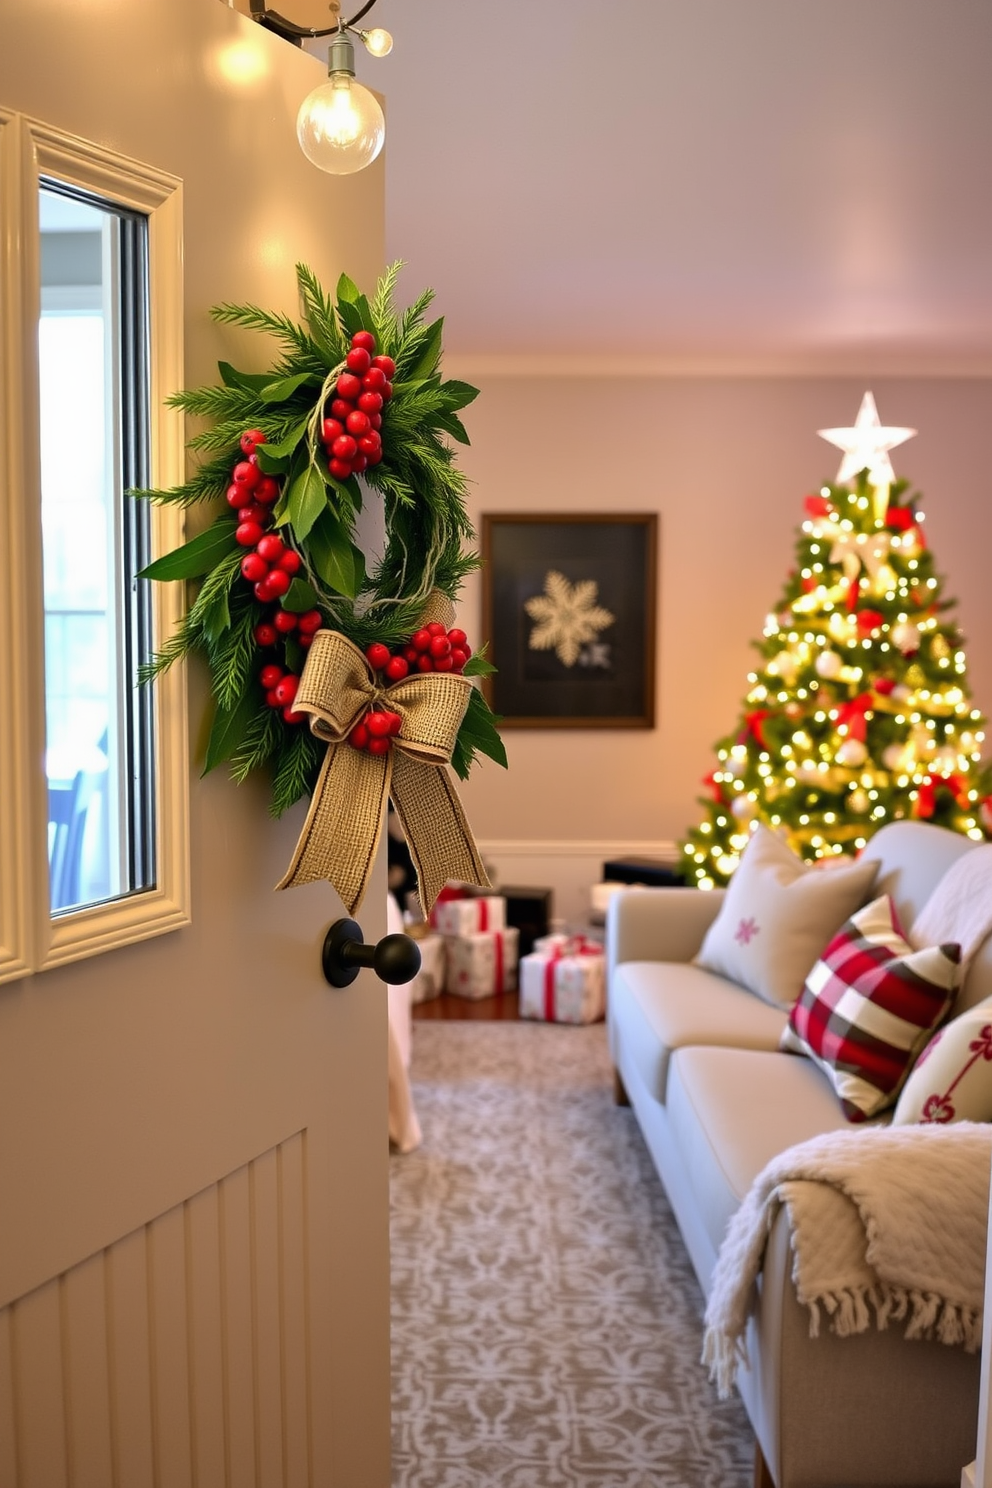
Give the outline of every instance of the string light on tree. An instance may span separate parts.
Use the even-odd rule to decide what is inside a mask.
[[[872,394],[866,392],[853,427],[819,432],[845,452],[836,481],[805,497],[794,567],[755,644],[762,664],[751,673],[736,729],[717,745],[718,767],[705,777],[704,818],[681,844],[686,881],[704,889],[727,882],[756,822],[775,827],[809,861],[858,852],[877,828],[901,816],[933,821],[979,840],[992,835],[992,767],[982,764],[985,719],[971,704],[962,638],[928,549],[919,497],[895,476],[889,452],[914,434],[912,429],[881,425]]]

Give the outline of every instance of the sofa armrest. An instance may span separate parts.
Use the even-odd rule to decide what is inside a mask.
[[[607,969],[609,975],[617,965],[632,961],[691,961],[698,951],[709,927],[716,917],[724,897],[725,890],[704,891],[693,888],[667,887],[663,888],[636,888],[619,892],[610,901],[607,916]]]

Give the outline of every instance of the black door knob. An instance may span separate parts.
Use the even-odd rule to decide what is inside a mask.
[[[330,926],[325,937],[322,953],[322,971],[329,984],[336,987],[345,987],[353,982],[362,968],[372,968],[377,976],[386,983],[400,985],[413,979],[421,968],[421,952],[412,938],[402,934],[389,934],[374,944],[364,944],[362,928],[352,919],[340,919]]]

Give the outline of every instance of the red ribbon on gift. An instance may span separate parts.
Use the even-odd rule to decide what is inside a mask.
[[[558,962],[567,957],[597,955],[602,954],[602,947],[596,943],[587,940],[580,935],[569,942],[566,948],[556,947],[552,950],[545,964],[544,973],[544,1015],[546,1021],[554,1021],[556,968]]]
[[[436,929],[437,925],[436,911],[438,906],[446,902],[468,898],[467,890],[459,886],[447,883],[440,891],[430,912],[429,919],[432,926]]]
[[[488,931],[489,924],[488,901],[484,898],[478,900],[479,914],[479,922],[477,928],[480,931]]]
[[[502,931],[495,931],[494,936],[494,949],[495,993],[502,993],[504,989],[504,937]]]

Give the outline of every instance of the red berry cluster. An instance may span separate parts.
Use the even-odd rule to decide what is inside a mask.
[[[448,630],[439,622],[431,622],[413,635],[408,643],[393,654],[383,643],[374,643],[366,649],[366,658],[373,670],[382,671],[390,682],[400,681],[413,672],[452,672],[461,674],[468,659],[472,653],[465,632],[456,628]]]
[[[343,480],[379,463],[382,458],[382,407],[392,396],[392,379],[397,368],[392,357],[375,354],[376,340],[372,332],[360,331],[352,335],[350,349],[346,358],[346,370],[338,377],[335,388],[336,395],[322,424],[322,439],[328,455],[330,473],[335,479]]]
[[[347,739],[357,749],[376,755],[384,755],[389,751],[391,739],[398,733],[402,725],[402,719],[399,714],[385,709],[369,710],[364,717],[352,730]]]
[[[237,512],[236,542],[250,550],[241,562],[241,575],[253,585],[255,596],[263,605],[276,601],[274,611],[254,627],[254,638],[261,648],[272,648],[293,633],[301,646],[307,649],[324,621],[317,608],[300,615],[283,608],[280,602],[302,565],[299,554],[286,546],[277,533],[265,530],[271,526],[273,506],[280,493],[277,480],[259,470],[256,447],[266,442],[266,434],[257,428],[243,432],[239,443],[245,458],[235,465],[227,495],[228,502]],[[294,724],[304,721],[306,715],[291,708],[300,677],[272,662],[262,668],[259,678],[270,707],[281,709],[286,723]]]

